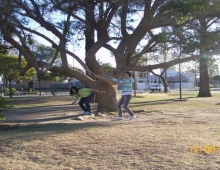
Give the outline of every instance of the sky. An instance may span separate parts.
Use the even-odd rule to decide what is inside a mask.
[[[116,65],[114,57],[112,57],[109,51],[104,48],[102,48],[96,53],[96,57],[98,61],[105,63],[110,63],[114,68]],[[79,48],[74,50],[73,52],[84,61],[85,55],[85,46],[81,45],[81,47]],[[68,56],[68,61],[72,67],[74,63],[74,67],[82,68],[80,64],[70,56]]]
[[[114,68],[116,65],[115,60],[113,56],[111,56],[110,52],[104,48],[101,48],[96,54],[96,59],[101,62],[106,63],[110,63]],[[72,44],[68,46],[69,51],[73,52],[76,55],[84,62],[85,62],[85,43],[82,41],[80,44],[80,46],[73,46]],[[68,63],[73,66],[78,68],[82,69],[82,66],[75,60],[71,56],[67,55]],[[47,42],[47,41],[39,37],[34,37],[34,40],[35,38],[37,42],[43,44],[47,46],[51,46],[51,44]],[[49,32],[47,32],[47,36],[52,39],[53,35]]]

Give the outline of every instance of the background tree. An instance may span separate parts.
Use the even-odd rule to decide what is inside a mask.
[[[203,57],[198,60],[199,62],[199,69],[200,79],[199,92],[198,97],[211,97],[211,94],[209,86],[209,71],[208,66],[209,60],[213,60],[214,56],[205,54],[208,51],[214,51],[216,50],[218,54],[219,52],[218,47],[219,49],[220,30],[218,26],[220,19],[220,15],[219,11],[213,11],[215,12],[211,12],[209,15],[201,14],[201,15],[197,17],[197,19],[190,23],[188,23],[178,28],[173,28],[172,31],[174,34],[172,41],[174,45],[181,48],[181,52],[183,52],[191,54],[195,54],[196,53],[202,55]],[[213,0],[213,4],[219,5],[219,2]]]
[[[3,79],[5,86],[6,84],[6,88],[8,87],[8,83],[6,82],[9,82],[10,97],[12,97],[12,81],[17,82],[23,81],[26,80],[30,80],[30,79],[35,73],[34,68],[32,68],[26,71],[24,75],[25,76],[20,76],[18,72],[17,65],[18,57],[14,56],[12,56],[0,54],[0,64],[1,62],[0,69],[0,74],[3,75]],[[26,65],[27,64],[25,60],[23,58],[22,63],[22,65]]]
[[[212,80],[214,76],[218,74],[218,63],[216,59],[217,58],[210,58],[208,61],[208,71],[210,79]]]
[[[10,44],[5,41],[4,41],[1,29],[0,31],[0,53],[3,54],[7,54],[9,49],[12,49],[13,48]]]
[[[46,46],[42,44],[40,44],[36,43],[32,45],[32,50],[36,61],[39,61],[49,63],[50,63],[52,59],[53,60],[53,56],[54,56],[56,52],[52,47]],[[61,64],[61,61],[60,56],[61,55],[57,54],[57,58],[53,61],[53,65],[58,66],[62,65]]]
[[[105,73],[105,75],[111,75],[113,70],[116,69],[109,63],[101,63],[101,67],[102,66]]]
[[[216,75],[213,77],[213,81],[214,79],[216,81],[218,85],[216,86],[220,87],[220,75]]]
[[[40,76],[40,81],[43,81],[44,83],[45,88],[45,92],[47,93],[47,89],[50,83],[54,83],[63,82],[65,80],[64,76],[60,75],[56,73],[53,73],[49,72],[45,74]],[[39,81],[39,76],[38,79]]]

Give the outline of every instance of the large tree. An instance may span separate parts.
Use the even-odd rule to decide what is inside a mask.
[[[160,42],[157,40],[161,38],[160,28],[170,26],[178,26],[179,23],[190,22],[194,16],[193,11],[204,9],[207,4],[206,0],[195,1],[191,0],[182,1],[176,0],[145,0],[141,1],[133,0],[98,0],[96,1],[82,0],[69,1],[65,0],[46,0],[42,1],[36,0],[29,0],[25,1],[19,0],[2,0],[0,7],[0,26],[4,35],[4,39],[18,49],[28,63],[25,67],[20,68],[20,73],[24,74],[27,69],[33,66],[39,74],[49,71],[64,74],[78,79],[89,87],[106,91],[106,94],[98,94],[98,111],[115,111],[117,102],[115,84],[112,80],[106,77],[103,68],[96,58],[96,53],[103,47],[110,51],[114,56],[116,63],[116,67],[112,73],[112,77],[121,78],[124,72],[133,70],[140,71],[148,71],[158,68],[167,68],[175,64],[184,62],[195,59],[201,58],[201,54],[182,59],[177,59],[161,64],[142,66],[137,66],[137,64],[143,54],[151,52],[154,47]],[[33,53],[30,48],[26,43],[26,40],[31,37],[40,37],[49,43],[56,51],[52,60],[48,63],[36,60]],[[85,62],[78,56],[69,50],[68,45],[82,32],[86,34],[86,49]],[[75,69],[69,67],[67,59],[68,54],[78,61],[85,70],[87,74],[84,74]],[[59,53],[61,57],[62,65],[58,66],[53,64]],[[46,35],[52,35],[52,38]]]
[[[209,86],[209,75],[208,64],[210,60],[213,60],[213,56],[206,55],[205,52],[215,50],[219,55],[220,33],[219,25],[220,23],[220,16],[219,5],[220,1],[215,0],[211,1],[207,1],[207,11],[198,14],[196,10],[194,14],[196,16],[191,22],[187,23],[181,24],[177,27],[172,27],[171,33],[171,37],[168,41],[173,45],[173,47],[179,48],[180,53],[184,52],[193,54],[197,53],[204,57],[198,59],[199,65],[200,82],[199,91],[198,97],[211,97],[211,94]]]
[[[217,53],[219,53],[220,41],[220,30],[218,26],[219,23],[220,25],[220,14],[219,12],[214,14],[206,16],[205,15],[201,15],[198,19],[194,21],[189,24],[187,24],[183,27],[177,29],[173,29],[173,33],[174,31],[176,36],[175,36],[172,41],[178,46],[182,47],[181,52],[193,53],[197,53],[203,56],[203,57],[198,60],[199,64],[200,84],[198,97],[211,97],[211,94],[209,86],[209,74],[208,63],[210,63],[210,61],[214,61],[216,56],[210,56],[205,54],[207,50],[208,51],[217,50]]]

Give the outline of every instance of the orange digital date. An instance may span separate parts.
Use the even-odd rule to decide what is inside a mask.
[[[205,153],[208,154],[212,154],[216,153],[220,150],[220,146],[190,146],[189,149],[190,153],[199,154]]]

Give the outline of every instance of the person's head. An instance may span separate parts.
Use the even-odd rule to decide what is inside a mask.
[[[80,88],[78,88],[74,86],[73,85],[70,89],[70,95],[77,94],[79,89]]]
[[[124,74],[124,78],[130,78],[131,77],[131,73],[129,72],[125,72]]]

